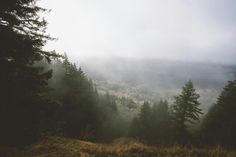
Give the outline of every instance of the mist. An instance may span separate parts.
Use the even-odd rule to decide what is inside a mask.
[[[197,62],[177,61],[162,59],[139,59],[118,57],[102,58],[91,57],[86,59],[75,62],[80,65],[84,70],[88,77],[92,78],[97,87],[100,92],[104,92],[108,91],[113,94],[122,97],[122,96],[131,98],[138,102],[149,101],[147,100],[157,101],[161,99],[165,99],[172,103],[175,95],[179,93],[183,84],[188,80],[192,80],[194,83],[198,92],[201,96],[200,101],[205,112],[214,104],[222,88],[226,85],[228,81],[235,78],[236,65],[229,65],[201,62]]]
[[[162,97],[170,98],[177,93],[181,86],[187,79],[192,79],[203,95],[204,103],[209,108],[216,100],[221,88],[230,80],[234,78],[234,69],[236,54],[235,52],[236,22],[235,10],[236,2],[232,0],[221,1],[219,0],[177,1],[167,0],[163,1],[159,0],[132,0],[126,1],[122,0],[118,1],[100,0],[87,1],[83,0],[70,0],[67,2],[51,0],[47,2],[43,1],[38,4],[53,10],[49,13],[44,15],[49,22],[48,31],[59,40],[50,42],[46,46],[46,48],[55,49],[61,53],[66,52],[70,60],[83,68],[88,75],[104,89],[104,81],[101,86],[101,78],[110,85],[109,92],[115,85],[119,90],[119,95],[127,95],[131,89],[136,91],[131,95],[142,93],[141,100],[148,99],[154,99]]]
[[[69,0],[65,1],[47,0],[11,0],[9,1],[0,1],[0,66],[2,73],[0,80],[1,91],[0,108],[0,156],[14,157],[19,156],[78,156],[141,157],[152,156],[185,157],[201,156],[210,157],[217,156],[228,157],[236,154],[236,104],[236,52],[236,0],[136,0]]]
[[[233,0],[220,1],[222,0],[200,0],[196,1],[168,0],[163,1],[159,0],[149,0],[145,1],[141,0],[116,1],[102,0],[84,1],[86,0],[75,0],[61,1],[52,0],[48,1],[40,1],[40,5],[53,10],[49,14],[43,14],[48,22],[48,32],[54,37],[59,38],[56,42],[54,41],[47,44],[46,48],[54,49],[62,53],[67,52],[71,58],[79,57],[80,58],[87,58],[93,56],[104,58],[105,57],[154,58],[174,60],[193,61],[212,62],[217,63],[232,64],[236,56],[234,43],[236,34],[235,11],[236,2]]]

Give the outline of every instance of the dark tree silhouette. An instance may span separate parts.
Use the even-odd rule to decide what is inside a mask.
[[[131,125],[130,136],[132,136],[140,139],[146,142],[153,144],[168,144],[168,141],[169,143],[171,138],[170,134],[171,128],[171,123],[169,111],[168,102],[162,100],[157,103],[154,103],[151,108],[151,106],[148,102],[144,102],[137,117],[134,118],[132,123]]]
[[[49,84],[52,89],[54,89],[49,92],[49,96],[58,101],[62,105],[59,109],[58,120],[58,128],[59,132],[66,136],[76,138],[87,140],[94,140],[107,141],[111,140],[120,135],[121,126],[116,124],[120,124],[120,120],[117,113],[116,99],[108,93],[104,95],[98,93],[92,81],[86,76],[81,67],[79,68],[74,64],[70,63],[66,55],[62,59],[55,60],[51,66],[54,72],[52,79],[50,79]]]
[[[151,126],[152,142],[154,142],[156,144],[163,144],[168,143],[171,137],[171,125],[172,127],[170,116],[168,102],[165,100],[161,100],[157,103],[154,103],[153,108],[152,106],[151,122]]]
[[[2,73],[0,79],[1,92],[0,115],[1,126],[0,130],[1,142],[8,142],[13,141],[22,142],[31,141],[34,137],[39,136],[37,132],[42,128],[40,124],[44,124],[43,119],[47,117],[49,113],[50,107],[53,103],[45,99],[44,98],[44,93],[47,89],[47,80],[52,76],[52,71],[46,71],[41,67],[35,65],[35,63],[39,62],[45,59],[49,61],[51,57],[57,57],[55,53],[42,50],[47,40],[52,39],[45,33],[46,25],[47,25],[46,21],[39,16],[39,12],[46,10],[37,6],[35,0],[6,0],[4,1],[0,1],[0,41],[1,45],[0,50],[0,69]]]
[[[236,80],[232,81],[229,81],[228,83],[223,90],[218,98],[217,103],[213,106],[210,109],[205,118],[203,122],[203,130],[205,134],[205,139],[206,139],[210,140],[208,142],[212,144],[224,144],[232,147],[235,146],[236,134],[235,136],[236,129],[236,125],[235,121],[236,115]]]
[[[149,141],[150,137],[151,129],[150,131],[151,125],[151,113],[152,115],[151,107],[149,103],[150,102],[144,102],[137,117],[134,118],[132,123],[131,126],[131,133],[130,131],[131,136],[137,137],[143,139],[141,140]]]
[[[185,136],[187,136],[187,123],[193,123],[197,120],[199,120],[199,117],[201,113],[202,115],[202,111],[199,107],[200,104],[198,100],[200,96],[201,95],[197,94],[194,88],[192,81],[189,81],[183,86],[181,94],[175,97],[175,101],[173,106],[172,104],[172,114],[177,133],[180,138],[184,140]]]
[[[92,139],[96,131],[98,125],[97,120],[99,120],[97,116],[98,110],[97,105],[97,93],[94,88],[92,83],[88,79],[85,75],[81,68],[77,68],[75,64],[70,63],[66,55],[65,55],[63,61],[56,61],[52,66],[54,71],[54,75],[50,81],[49,80],[50,86],[54,89],[50,93],[51,97],[56,100],[60,102],[61,106],[59,112],[58,118],[62,126],[60,126],[62,131],[64,135],[71,137]]]

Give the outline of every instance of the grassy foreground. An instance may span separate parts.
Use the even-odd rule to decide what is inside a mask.
[[[6,147],[0,146],[0,157],[236,157],[236,151],[228,151],[220,147],[208,149],[187,148],[183,147],[176,146],[172,147],[156,147],[146,146],[139,142],[133,140],[127,139],[119,139],[115,141],[110,145],[102,144],[98,144],[85,141],[77,140],[68,138],[56,137],[49,137],[36,144],[23,148],[18,148]]]

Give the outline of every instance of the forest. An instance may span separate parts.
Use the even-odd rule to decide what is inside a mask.
[[[202,108],[202,103],[198,100],[202,97],[195,86],[194,78],[186,78],[179,91],[176,95],[172,97],[173,102],[164,97],[156,99],[142,99],[142,97],[137,101],[131,97],[127,96],[114,94],[108,90],[99,91],[98,87],[94,80],[87,75],[83,68],[71,61],[69,54],[45,50],[45,46],[48,41],[56,39],[47,34],[47,21],[41,17],[41,12],[47,12],[47,10],[38,6],[35,0],[4,0],[0,2],[0,40],[1,46],[0,67],[1,71],[0,82],[1,86],[0,119],[0,156],[9,156],[13,151],[4,147],[13,147],[20,148],[34,145],[46,139],[55,144],[58,138],[66,143],[68,139],[86,141],[103,144],[109,146],[100,146],[105,152],[109,152],[110,144],[118,139],[123,139],[124,145],[132,141],[138,141],[143,144],[137,154],[133,154],[133,156],[144,156],[141,151],[149,153],[145,156],[163,156],[165,155],[158,155],[157,147],[173,148],[177,146],[183,147],[187,153],[189,148],[192,152],[202,149],[221,147],[225,149],[234,151],[236,138],[236,79],[229,80],[226,85],[222,84],[219,86],[224,86],[221,90],[214,104],[207,110]],[[84,149],[89,148],[99,150],[95,146],[88,144]],[[100,156],[110,156],[101,153]],[[79,156],[82,155],[74,154],[70,156]],[[78,141],[78,145],[83,145]],[[176,153],[178,155],[178,147]],[[19,157],[22,152],[15,153],[19,153]]]

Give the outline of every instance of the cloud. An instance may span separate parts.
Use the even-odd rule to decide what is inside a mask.
[[[232,0],[185,0],[121,0],[117,1],[113,0],[71,0],[63,1],[50,0],[40,2],[40,5],[52,9],[52,12],[45,16],[49,23],[48,32],[54,36],[59,38],[58,42],[49,43],[46,47],[55,49],[62,52],[66,51],[71,56],[75,57],[98,56],[115,56],[144,58],[160,58],[220,62],[226,63],[233,62],[233,57],[236,57],[235,49],[236,47],[234,43],[236,32],[235,28],[236,16],[236,1]]]

